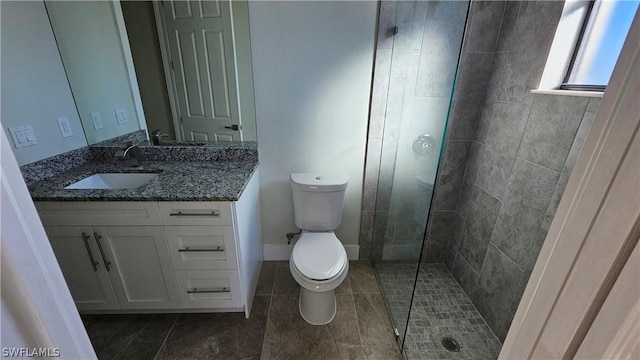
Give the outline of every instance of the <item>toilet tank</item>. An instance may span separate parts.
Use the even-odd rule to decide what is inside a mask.
[[[345,193],[348,183],[348,175],[327,175],[308,173],[293,173],[291,176],[295,222],[297,227],[304,230],[315,231],[331,231],[336,229],[340,225],[341,221]]]

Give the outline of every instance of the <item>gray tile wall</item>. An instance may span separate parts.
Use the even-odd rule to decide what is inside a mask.
[[[465,171],[470,155],[476,153],[473,142],[477,129],[477,125],[486,96],[486,89],[491,76],[500,27],[506,3],[502,1],[473,1],[469,10],[469,17],[467,21],[462,55],[455,85],[452,108],[449,117],[444,153],[436,185],[434,207],[431,213],[424,246],[423,262],[444,262],[448,254],[445,250],[451,245],[448,239],[438,235],[438,228],[460,227],[464,219],[457,210],[461,199],[460,193],[464,188],[468,188],[470,184],[465,184]],[[449,229],[449,233],[461,234],[463,229]],[[447,212],[451,213],[446,217],[440,216]],[[441,219],[447,219],[442,224]],[[454,237],[458,242],[460,237]],[[466,198],[462,202],[470,200]]]
[[[458,218],[455,222],[448,219],[437,225],[436,211],[431,215],[430,234],[443,226],[456,226],[448,240],[446,254],[426,256],[436,260],[443,259],[464,290],[470,297],[491,328],[502,341],[506,335],[558,204],[594,116],[599,100],[594,98],[530,94],[530,90],[537,87],[564,3],[557,1],[523,2],[509,1],[503,4],[503,14],[493,57],[491,74],[485,83],[483,103],[475,110],[474,117],[451,118],[449,142],[468,141],[468,157],[455,156],[462,145],[456,144],[448,149],[438,183],[438,209],[452,211]],[[475,91],[459,85],[456,91]],[[481,8],[489,9],[498,7],[498,3]],[[477,44],[468,44],[467,49],[476,49]],[[488,29],[480,32],[494,34]]]
[[[439,173],[424,246],[423,261],[445,263],[501,340],[505,337],[567,182],[599,104],[599,99],[591,98],[531,94],[530,90],[537,87],[563,6],[562,1],[474,1],[471,5],[465,40]],[[393,236],[399,233],[410,233],[411,223],[402,223],[416,214],[405,211],[407,206],[420,207],[403,201],[412,199],[411,192],[399,192],[395,189],[411,189],[408,177],[399,176],[411,155],[403,152],[412,133],[407,133],[402,119],[419,119],[430,115],[428,105],[418,112],[421,99],[443,95],[448,79],[438,67],[455,60],[434,60],[427,65],[422,56],[415,57],[417,38],[410,36],[402,38],[402,51],[397,55],[393,54],[394,38],[388,30],[397,21],[417,21],[416,16],[403,14],[410,6],[396,7],[393,2],[382,2],[367,161],[361,235],[361,258],[381,259],[385,256],[396,259],[416,256],[417,232],[413,244]],[[425,39],[446,30],[443,19],[444,8],[432,9],[427,4],[425,20],[432,16],[432,26],[422,29]],[[424,14],[424,4],[410,10]],[[401,106],[389,103],[394,98],[401,99]],[[432,50],[443,44],[434,42]],[[401,63],[404,69],[393,69]]]
[[[365,177],[360,236],[360,259],[418,259],[423,241],[432,192],[426,183],[433,187],[439,155],[437,150],[426,156],[417,156],[412,149],[413,140],[420,134],[429,133],[437,140],[439,149],[443,134],[462,37],[468,2],[432,1],[381,1],[380,13],[365,171]],[[446,239],[441,237],[439,254],[446,249]],[[398,33],[394,35],[392,29],[398,25]],[[464,149],[457,156],[466,157]]]

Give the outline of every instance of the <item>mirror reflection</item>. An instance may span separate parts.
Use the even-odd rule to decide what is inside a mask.
[[[137,1],[75,1],[71,2],[45,1],[46,8],[83,127],[89,145],[138,130],[146,130],[150,137],[165,144],[177,141],[256,141],[256,133],[247,4],[243,2],[193,1],[165,2]]]

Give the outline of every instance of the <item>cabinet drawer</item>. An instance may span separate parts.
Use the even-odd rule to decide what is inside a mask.
[[[75,202],[36,202],[35,204],[43,225],[161,225],[162,223],[157,202],[105,202],[101,201],[97,202],[79,201]]]
[[[242,307],[238,272],[235,270],[175,270],[175,273],[183,308],[238,308]]]
[[[160,202],[159,205],[162,220],[165,225],[233,225],[231,213],[231,202]]]
[[[234,231],[232,226],[165,226],[165,231],[174,269],[181,270],[212,269],[237,269],[237,260],[235,243],[234,238]]]

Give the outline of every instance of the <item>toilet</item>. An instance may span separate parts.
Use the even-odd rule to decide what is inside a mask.
[[[302,230],[301,234],[293,249],[289,263],[292,275],[301,287],[299,301],[299,311],[304,320],[313,325],[324,325],[332,321],[336,313],[335,289],[343,282],[347,275],[349,265],[346,252],[340,240],[336,237],[334,230],[340,225],[345,193],[348,183],[348,175],[325,175],[305,173],[294,173],[290,176],[293,196],[294,213],[296,226]]]

